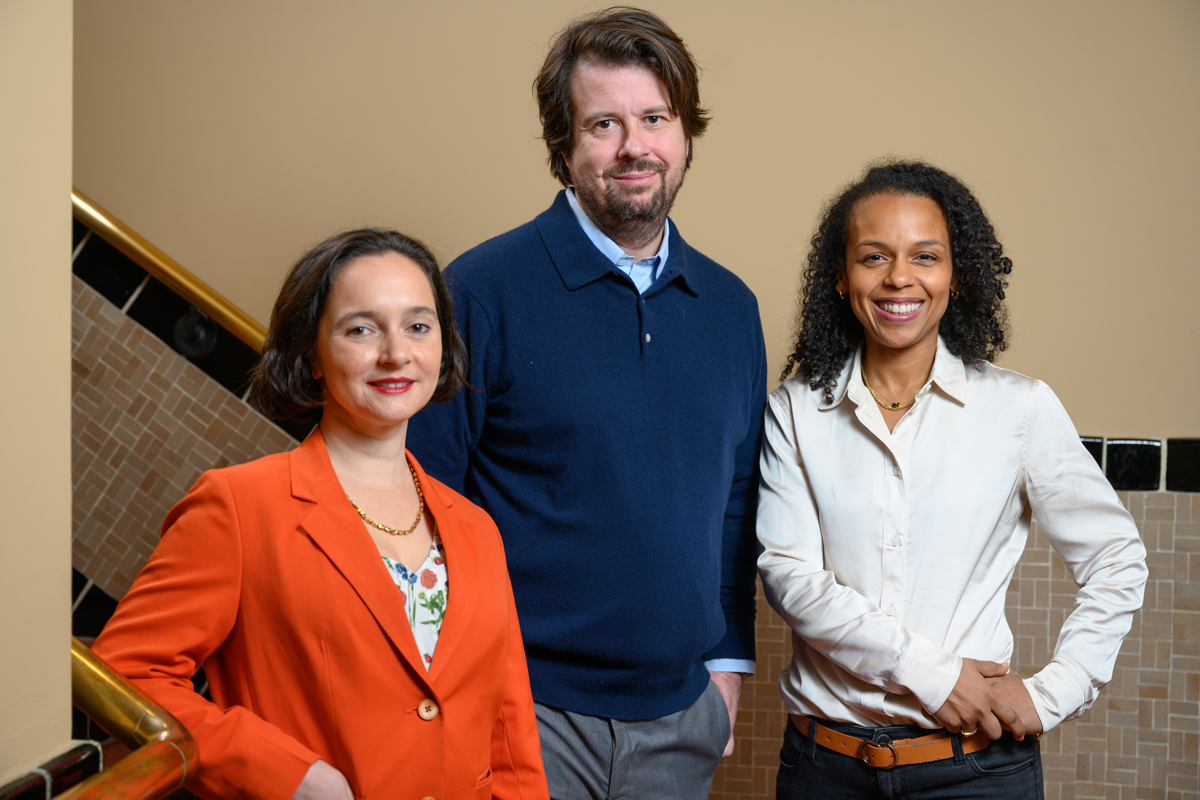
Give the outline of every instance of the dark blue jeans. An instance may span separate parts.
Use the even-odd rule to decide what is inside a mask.
[[[1044,786],[1038,741],[1031,735],[1019,742],[1007,732],[983,750],[969,754],[962,753],[960,735],[953,735],[954,757],[932,762],[881,769],[868,766],[858,759],[818,746],[789,719],[781,751],[776,793],[776,800],[1007,800],[1044,800]],[[927,735],[930,731],[914,726],[867,728],[832,722],[821,723],[841,732],[881,742]]]

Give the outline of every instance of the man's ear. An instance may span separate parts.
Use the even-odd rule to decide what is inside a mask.
[[[571,178],[570,171],[570,152],[565,150],[560,152],[559,155],[563,162],[565,170],[569,179]],[[568,186],[573,188],[573,181],[569,181]]]

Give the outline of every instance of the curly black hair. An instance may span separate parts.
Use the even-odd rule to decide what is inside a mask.
[[[864,336],[864,329],[848,304],[840,298],[836,286],[845,266],[849,219],[854,206],[863,199],[880,194],[915,195],[933,200],[940,208],[948,225],[954,274],[960,294],[950,302],[939,324],[939,334],[950,351],[969,365],[991,360],[1007,346],[1007,311],[1003,303],[1006,277],[1012,270],[1012,261],[1004,255],[991,223],[971,191],[955,177],[925,162],[896,160],[872,164],[858,181],[848,185],[826,208],[812,240],[798,298],[799,314],[795,324],[796,344],[781,375],[781,381],[796,373],[807,380],[811,389],[823,388],[826,401],[832,401],[834,387],[846,363]]]

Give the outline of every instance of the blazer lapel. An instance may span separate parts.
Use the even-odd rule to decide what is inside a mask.
[[[448,592],[445,614],[432,661],[429,677],[435,683],[454,651],[465,639],[472,623],[478,601],[477,587],[484,567],[480,562],[479,548],[471,542],[478,535],[474,524],[461,517],[453,507],[457,501],[453,497],[445,496],[441,487],[432,483],[410,453],[409,461],[415,468],[422,486],[428,511],[434,517],[446,554]]]
[[[300,522],[301,527],[325,554],[356,592],[400,654],[407,660],[414,673],[424,680],[426,672],[401,602],[400,591],[390,579],[374,544],[362,529],[360,521],[347,501],[331,465],[319,426],[291,455],[292,491],[295,498],[313,502],[313,506]]]

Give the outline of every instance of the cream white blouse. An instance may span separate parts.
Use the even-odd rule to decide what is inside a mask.
[[[891,433],[860,377],[861,350],[847,363],[830,403],[798,377],[790,378],[772,393],[767,407],[757,528],[762,551],[758,564],[769,603],[792,628],[793,659],[779,686],[788,711],[867,726],[907,723],[938,728],[930,713],[939,709],[957,681],[963,657],[1009,662],[1014,640],[1004,614],[1006,590],[1025,545],[1032,515],[1080,586],[1075,609],[1065,621],[1050,663],[1025,681],[1045,730],[1085,712],[1111,677],[1118,649],[1140,604],[1147,575],[1144,547],[1133,522],[1080,439],[1059,400],[1044,383],[988,364],[968,369],[939,342],[931,378]]]

